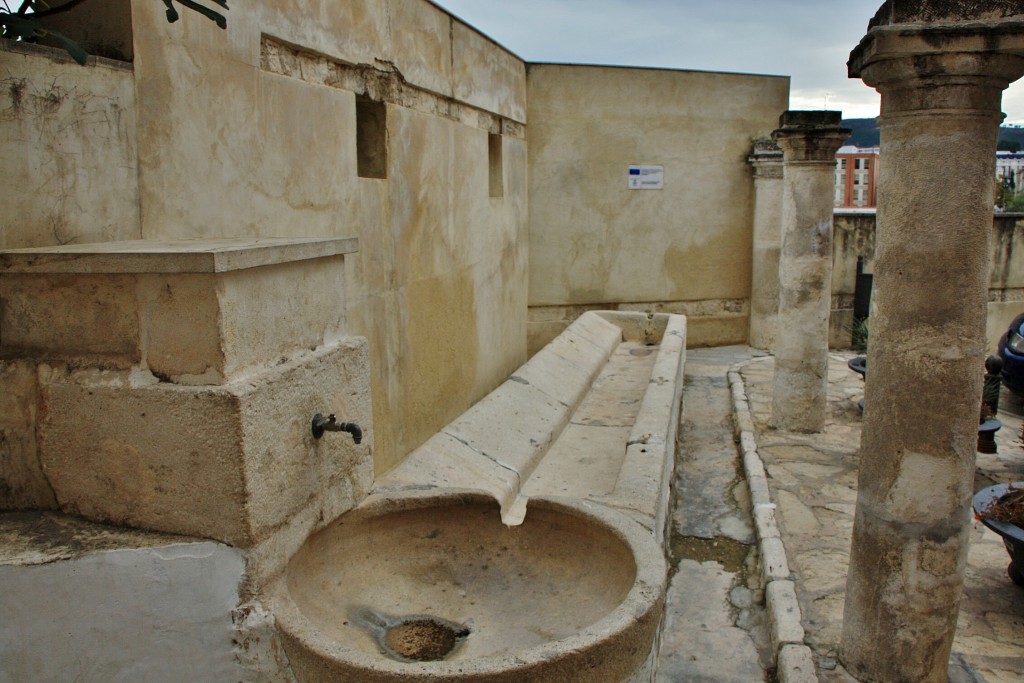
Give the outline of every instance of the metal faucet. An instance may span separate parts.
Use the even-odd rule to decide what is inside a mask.
[[[331,414],[326,417],[317,412],[312,419],[312,433],[315,439],[320,439],[326,431],[343,432],[347,432],[351,434],[355,444],[360,444],[362,437],[362,429],[358,424],[347,422],[337,422],[335,414]]]

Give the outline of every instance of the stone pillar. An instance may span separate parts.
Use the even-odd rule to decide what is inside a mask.
[[[783,166],[783,152],[772,139],[755,140],[752,153],[748,160],[753,169],[755,202],[754,206],[751,305],[748,339],[751,347],[774,351],[778,308],[779,258],[781,237]]]
[[[850,76],[861,78],[882,93],[881,138],[882,161],[878,213],[878,239],[858,492],[841,648],[843,663],[862,681],[946,683],[966,559],[984,353],[988,271],[988,243],[992,219],[994,168],[1002,89],[1024,73],[1024,23],[1019,2],[999,0],[931,5],[923,0],[891,0],[883,6],[849,62]]]
[[[829,322],[831,298],[833,209],[836,152],[851,132],[841,127],[841,112],[789,111],[783,114],[773,137],[784,153],[781,247],[778,272],[779,299],[775,348],[775,374],[771,422],[776,428],[804,432],[818,432],[824,429],[827,411],[827,377]]]

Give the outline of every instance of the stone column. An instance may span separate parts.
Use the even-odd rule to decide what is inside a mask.
[[[784,153],[781,247],[778,272],[778,311],[775,347],[775,375],[771,421],[773,426],[790,431],[817,432],[824,430],[827,411],[827,376],[829,321],[831,302],[833,208],[836,152],[851,132],[841,127],[841,112],[789,111],[783,114],[773,137]]]
[[[882,160],[878,212],[878,238],[858,492],[841,649],[843,662],[851,673],[863,681],[945,683],[966,561],[985,341],[989,240],[992,220],[994,165],[1002,89],[1024,73],[1024,15],[1008,18],[1021,4],[1002,0],[935,5],[919,0],[892,0],[884,5],[849,63],[850,74],[878,89],[882,95],[881,136]]]
[[[783,152],[772,139],[755,140],[752,153],[748,160],[753,169],[755,201],[754,205],[751,306],[748,339],[751,347],[774,351],[778,308],[779,258],[781,237],[783,166]]]

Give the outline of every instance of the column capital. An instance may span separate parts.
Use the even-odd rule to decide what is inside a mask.
[[[751,153],[747,160],[753,168],[755,178],[770,178],[781,179],[783,175],[783,150],[770,138],[763,138],[754,140]]]
[[[791,110],[783,113],[780,118],[780,127],[772,133],[772,138],[783,151],[785,162],[820,162],[835,164],[835,154],[853,131],[842,127],[842,113],[837,111],[795,111]]]
[[[1004,18],[1023,14],[1019,0],[973,0],[969,3],[947,0],[886,0],[869,24],[869,29],[882,25],[909,23],[923,23],[978,20]]]
[[[1024,15],[1017,0],[1009,4],[1001,0],[980,0],[963,9],[965,3],[930,3],[925,0],[889,0],[871,23],[868,33],[850,55],[848,71],[851,78],[859,78],[885,95],[882,114],[925,110],[982,111],[999,112],[1001,91],[1024,74]]]

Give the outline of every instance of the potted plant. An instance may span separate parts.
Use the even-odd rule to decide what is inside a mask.
[[[853,371],[860,375],[862,380],[866,379],[867,365],[866,353],[867,353],[869,331],[868,330],[868,318],[864,317],[860,318],[855,318],[853,324],[844,328],[851,333],[851,343],[852,349],[862,355],[855,356],[848,361],[848,367]]]
[[[1019,586],[1024,587],[1024,481],[1006,484],[1000,484],[988,487],[976,493],[973,499],[973,505],[976,519],[980,520],[985,526],[1001,536],[1011,559],[1007,572],[1012,581]]]

